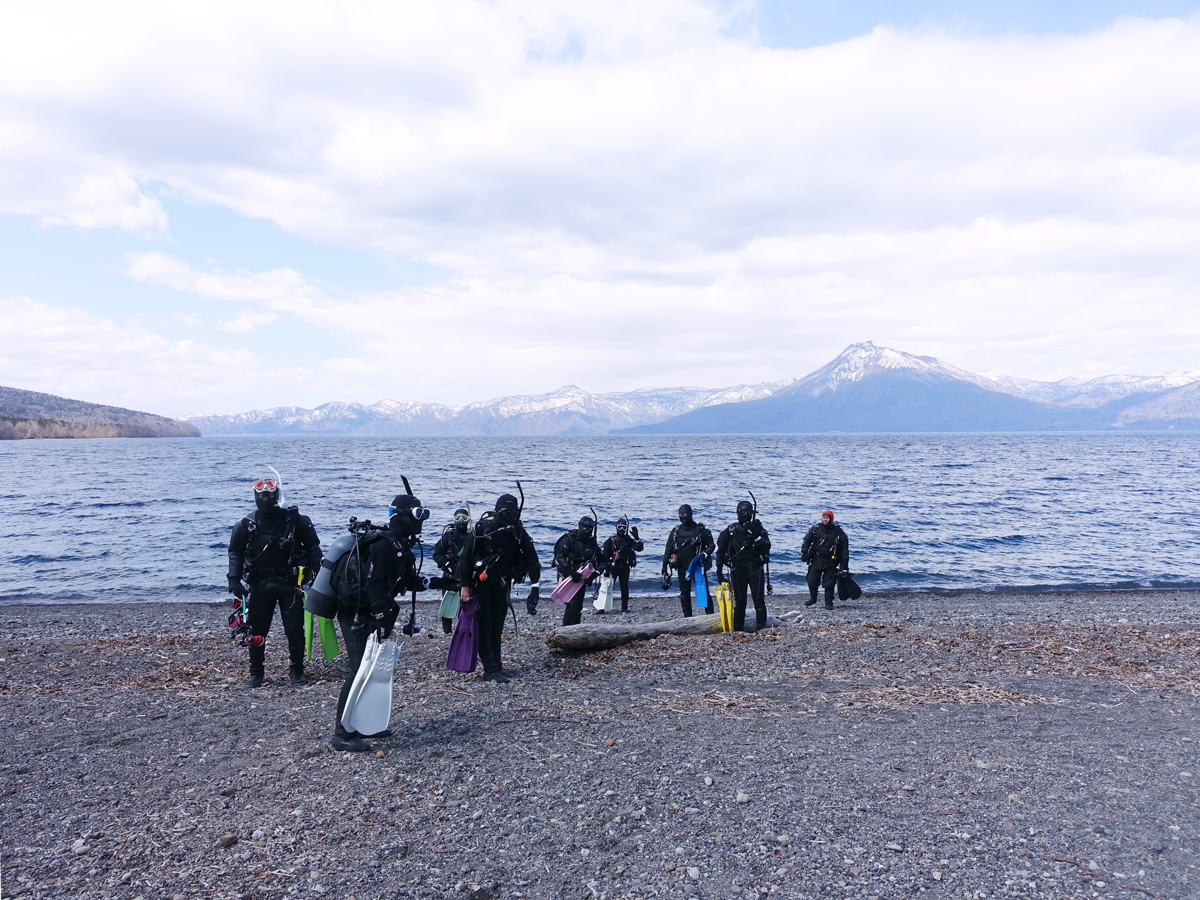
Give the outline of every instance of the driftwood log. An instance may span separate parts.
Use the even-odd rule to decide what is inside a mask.
[[[553,649],[583,651],[603,650],[640,640],[649,640],[664,634],[679,635],[700,635],[721,633],[720,616],[713,614],[657,622],[604,624],[586,623],[559,627],[546,638],[547,645]],[[775,616],[768,616],[766,627],[777,627],[785,623]],[[753,619],[747,622],[747,627],[753,630]]]

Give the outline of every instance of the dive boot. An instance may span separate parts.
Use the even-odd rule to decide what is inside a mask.
[[[264,680],[264,676],[261,674],[251,674],[244,683],[247,686],[253,688],[262,687]]]
[[[382,731],[372,734],[361,736],[370,739],[382,739],[391,737],[393,733],[392,729],[388,728]]]
[[[826,600],[825,603],[825,608],[830,610],[834,608],[834,603],[830,600]]]
[[[804,607],[812,607],[818,602],[816,597],[814,597],[804,602]]]
[[[351,752],[362,752],[371,750],[370,746],[358,733],[348,732],[341,727],[337,728],[331,741],[331,746],[336,750]]]
[[[482,680],[503,684],[509,683],[510,679],[501,671],[492,672],[486,673],[482,676]]]
[[[289,677],[291,686],[295,687],[307,684],[307,680],[304,673],[304,669],[303,665],[292,665],[289,669]]]

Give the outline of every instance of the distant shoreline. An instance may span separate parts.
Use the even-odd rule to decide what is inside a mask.
[[[1068,598],[1072,601],[1087,598],[1091,601],[1107,598],[1115,602],[1126,601],[1137,595],[1164,595],[1168,598],[1182,600],[1200,599],[1200,587],[1181,587],[1161,588],[1134,587],[1126,588],[1056,588],[1044,587],[983,589],[969,588],[914,590],[865,590],[861,600],[849,605],[856,609],[871,608],[875,599],[878,607],[891,606],[907,600],[914,602],[942,599],[980,601],[999,606],[1007,601],[1025,603]],[[81,607],[92,609],[102,606],[121,608],[152,605],[176,608],[188,606],[223,607],[231,605],[232,597],[218,599],[152,600],[133,599],[126,601],[101,600],[92,602],[73,600],[58,602],[52,601],[0,600],[0,609]],[[790,590],[769,595],[766,599],[768,609],[800,606],[808,597],[808,593]],[[678,592],[631,593],[631,602],[664,602],[678,599]],[[560,608],[548,599],[548,590],[538,607],[538,619],[548,615],[561,617]],[[430,590],[418,595],[417,606],[430,607],[441,603],[441,592]],[[512,598],[516,607],[528,590],[523,590]],[[585,618],[591,614],[590,596],[584,607]],[[522,621],[527,617],[521,602],[518,608],[519,617]],[[811,609],[815,616],[821,611],[821,603]],[[402,606],[409,604],[410,599],[398,598]],[[836,607],[847,606],[839,602]]]

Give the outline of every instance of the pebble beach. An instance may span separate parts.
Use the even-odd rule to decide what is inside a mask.
[[[266,686],[247,689],[245,652],[228,641],[225,605],[145,603],[2,607],[0,698],[8,734],[0,755],[3,897],[154,898],[653,898],[1150,897],[1178,900],[1200,896],[1200,717],[1200,591],[872,594],[829,611],[777,594],[767,604],[789,624],[752,635],[671,636],[588,654],[551,652],[544,642],[561,613],[549,603],[507,625],[503,653],[514,682],[500,686],[445,670],[446,644],[431,604],[419,607],[425,631],[402,642],[390,736],[359,755],[329,749],[342,660],[311,662],[305,687],[287,687],[286,649],[278,620],[268,646]],[[677,599],[638,597],[627,618],[649,622],[679,615]]]

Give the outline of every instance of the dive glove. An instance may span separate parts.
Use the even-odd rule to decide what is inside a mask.
[[[580,571],[575,571],[571,573],[570,578],[573,582],[580,582],[584,579]]]
[[[722,567],[718,566],[716,570],[716,579],[719,584],[724,582],[725,580]]]
[[[531,587],[529,596],[527,597],[526,604],[527,611],[530,616],[536,615],[536,610],[538,602],[540,598],[540,584],[535,583]]]
[[[244,582],[240,579],[234,576],[228,576],[227,579],[229,593],[242,600],[248,593]]]
[[[630,526],[630,532],[635,540],[640,539],[638,530],[637,526]]]

